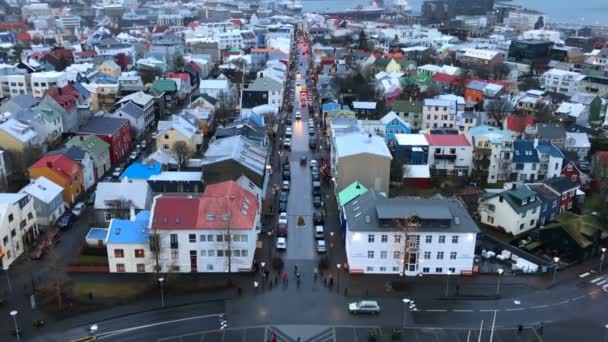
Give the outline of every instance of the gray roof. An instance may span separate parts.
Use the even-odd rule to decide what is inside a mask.
[[[22,110],[31,108],[37,104],[38,100],[31,95],[27,94],[23,95],[17,95],[11,98],[5,102],[0,107],[0,111],[4,112],[8,111],[10,112],[14,112],[18,110]]]
[[[380,219],[400,219],[410,217],[417,217],[419,225],[415,229],[419,232],[473,233],[480,231],[462,203],[458,199],[439,196],[431,198],[406,197],[386,198],[379,192],[371,189],[347,204],[344,208],[349,230],[365,232],[399,230],[399,226],[380,226]],[[450,222],[446,227],[445,222]]]
[[[120,118],[100,117],[94,117],[90,119],[87,125],[77,131],[81,133],[98,134],[107,134],[112,135],[122,127],[129,120]]]
[[[133,103],[133,102],[129,101],[119,109],[119,111],[131,117],[136,118],[142,117],[144,115],[144,111],[138,106]]]
[[[560,138],[565,139],[566,135],[566,131],[564,127],[561,123],[552,123],[554,124],[546,123],[537,123],[536,127],[538,131],[537,136],[552,139],[558,139]]]
[[[48,152],[47,155],[50,155],[63,154],[67,156],[71,159],[75,161],[80,161],[84,159],[86,152],[86,151],[76,146],[69,146],[67,147],[63,147],[59,149]]]

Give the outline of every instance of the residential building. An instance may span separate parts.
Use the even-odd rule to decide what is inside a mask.
[[[113,60],[110,59],[105,61],[100,65],[98,66],[97,71],[100,73],[111,77],[118,78],[121,76],[122,72],[121,67]]]
[[[537,139],[540,141],[550,142],[554,145],[559,148],[564,148],[566,137],[566,131],[562,123],[536,123],[535,128],[529,127],[525,130],[525,135],[529,138]]]
[[[511,172],[511,161],[513,153],[513,137],[511,133],[491,126],[478,126],[470,129],[467,133],[468,140],[473,144],[473,165],[472,178],[492,184],[500,181],[504,181],[509,179]]]
[[[566,137],[564,146],[565,150],[575,152],[578,156],[579,160],[584,160],[588,158],[591,147],[591,144],[587,133],[566,132]]]
[[[63,87],[67,85],[67,80],[65,72],[61,71],[46,71],[44,72],[35,72],[30,74],[30,81],[32,92],[34,97],[39,98],[43,97],[48,88],[55,87]]]
[[[158,150],[172,151],[171,150],[176,141],[185,141],[191,153],[196,152],[203,141],[203,136],[194,117],[189,115],[179,114],[177,115],[172,115],[171,120],[158,122],[158,128],[153,137],[156,139],[156,145]]]
[[[428,142],[429,151],[428,158],[428,164],[430,168],[431,174],[445,176],[468,176],[471,171],[473,152],[473,148],[465,135],[457,134],[426,134],[425,137]]]
[[[25,72],[21,70],[21,72],[13,74],[0,76],[0,92],[3,97],[12,97],[20,95],[24,95],[32,93],[30,80],[30,76],[25,74]]]
[[[253,267],[253,261],[260,228],[260,206],[257,198],[233,180],[207,186],[204,193],[200,196],[161,195],[155,198],[150,221],[151,233],[157,243],[152,250],[157,254],[159,272],[181,272],[185,273],[196,272],[250,272]]]
[[[112,82],[112,80],[97,80],[94,82],[86,84],[86,89],[90,92],[91,100],[91,111],[95,112],[100,111],[113,111],[115,108],[116,96],[118,92],[119,86],[117,82]]]
[[[11,118],[0,124],[0,146],[6,153],[5,157],[8,166],[7,170],[9,171],[8,175],[17,175],[24,172],[28,166],[38,158],[42,151],[40,142],[40,138],[34,129],[30,126]]]
[[[145,132],[153,127],[155,122],[154,118],[154,97],[141,91],[140,91],[127,95],[120,100],[117,104],[120,105],[125,105],[130,102],[138,108],[137,112],[141,113],[143,124],[142,130]],[[131,112],[136,109],[132,108]],[[140,115],[135,116],[139,117]]]
[[[545,185],[543,184],[526,184],[525,187],[535,192],[537,197],[543,205],[540,208],[539,218],[537,226],[541,227],[547,224],[554,222],[558,218],[559,214],[559,205],[560,196],[558,195]]]
[[[64,213],[65,209],[63,192],[65,192],[63,188],[45,177],[39,177],[23,188],[18,192],[25,193],[31,196],[36,214],[36,221],[41,230],[44,227],[52,227],[58,218]]]
[[[130,122],[126,119],[103,117],[93,117],[88,123],[88,124],[80,128],[76,133],[77,136],[85,136],[94,135],[109,144],[110,152],[110,159],[112,164],[117,163],[130,153],[132,141]]]
[[[384,193],[388,193],[390,178],[390,167],[392,156],[383,138],[369,134],[358,132],[335,135],[335,141],[332,142],[330,159],[332,175],[335,183],[335,192],[338,193],[353,182],[358,181],[370,189],[374,189]]]
[[[33,201],[30,195],[25,193],[5,193],[0,195],[0,236],[2,239],[2,244],[0,247],[0,258],[1,266],[5,269],[9,269],[10,265],[24,252],[26,245],[31,246],[36,238],[39,234],[39,229],[36,220],[36,213]]]
[[[278,107],[282,107],[283,95],[284,84],[272,78],[261,76],[244,88],[251,91],[262,91],[268,93],[268,104]]]
[[[134,182],[141,181],[146,182],[151,176],[157,175],[161,173],[161,164],[153,162],[144,163],[134,162],[126,168],[120,176],[120,180],[123,182]]]
[[[400,160],[406,165],[425,165],[428,163],[429,155],[429,143],[424,134],[395,134],[396,144],[395,158]]]
[[[163,96],[166,109],[167,108],[173,108],[177,103],[178,94],[176,81],[172,79],[158,79],[153,82],[152,88],[164,94]]]
[[[423,109],[423,102],[418,100],[411,100],[395,100],[392,105],[392,110],[402,119],[406,122],[410,124],[413,129],[421,129],[421,120]]]
[[[83,183],[85,191],[89,191],[96,183],[94,162],[91,155],[84,149],[76,146],[66,146],[49,152],[48,151],[47,155],[58,155],[62,154],[66,156],[76,162],[81,164],[83,168]]]
[[[128,219],[134,211],[135,215],[140,212],[151,208],[153,198],[151,189],[146,181],[141,182],[100,182],[97,187],[94,205],[94,215],[96,223],[101,225],[111,221],[113,219]]]
[[[154,256],[150,248],[150,231],[149,226],[151,213],[148,209],[125,219],[115,218],[110,221],[105,243],[108,257],[108,264],[110,273],[149,273],[156,272]]]
[[[573,181],[569,178],[562,176],[548,179],[542,182],[560,196],[559,210],[558,215],[565,211],[573,209],[576,203],[575,200],[575,196],[580,187],[577,182]]]
[[[497,193],[491,193],[486,195],[479,199],[478,211],[482,223],[499,229],[509,234],[516,235],[526,232],[537,227],[540,215],[540,211],[542,204],[538,199],[535,191],[525,187],[507,190]]]
[[[383,127],[385,141],[391,145],[394,145],[396,142],[395,134],[409,134],[413,131],[411,125],[398,116],[395,112],[391,111],[381,118],[380,121]]]
[[[453,128],[455,124],[456,108],[455,103],[447,100],[431,99],[424,99],[421,126],[422,129],[439,128]]]
[[[500,52],[496,51],[477,49],[465,49],[456,53],[456,58],[463,63],[472,65],[477,66],[493,66],[500,65],[503,61],[503,56]]]
[[[542,74],[540,80],[541,89],[542,88],[548,91],[569,96],[572,96],[577,90],[578,84],[586,77],[580,73],[558,69],[552,69]]]
[[[204,93],[216,99],[218,99],[223,93],[223,96],[230,96],[230,82],[225,79],[218,79],[214,80],[201,80],[199,87],[199,92]]]
[[[82,135],[73,137],[65,143],[65,146],[75,146],[87,152],[91,156],[93,163],[93,168],[94,180],[97,181],[107,172],[111,170],[110,145],[96,136],[95,135],[83,136]]]
[[[508,59],[509,61],[518,62],[534,65],[541,65],[546,64],[549,60],[549,53],[552,46],[554,45],[553,42],[542,40],[513,40],[509,46]]]
[[[203,179],[202,172],[167,171],[154,175],[148,178],[148,183],[155,194],[185,193],[203,193]]]
[[[408,276],[416,276],[425,274],[458,275],[472,274],[475,255],[475,242],[478,228],[460,200],[443,198],[439,195],[429,199],[419,198],[387,198],[372,188],[345,205],[343,211],[346,227],[345,248],[350,273],[359,274],[398,274]]]
[[[79,196],[85,191],[83,182],[84,178],[83,173],[83,165],[71,159],[64,154],[57,154],[55,155],[46,155],[28,168],[29,174],[32,179],[36,179],[40,177],[45,177],[63,188],[63,195],[66,203],[73,204],[77,201]]]

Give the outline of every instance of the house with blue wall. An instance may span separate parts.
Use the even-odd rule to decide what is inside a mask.
[[[395,142],[396,140],[395,149],[395,158],[401,160],[406,165],[424,165],[428,163],[429,144],[424,134],[399,134],[395,134]]]
[[[559,210],[560,196],[544,184],[540,183],[535,184],[528,184],[525,186],[537,193],[536,194],[542,204],[540,208],[540,215],[538,221],[538,226],[543,226],[550,223],[554,222],[558,218],[559,214]]]
[[[385,127],[385,141],[390,144],[396,144],[395,134],[411,134],[412,130],[411,125],[398,116],[395,112],[391,111],[384,116],[380,120]]]

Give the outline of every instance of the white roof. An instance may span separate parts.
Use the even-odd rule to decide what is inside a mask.
[[[214,89],[223,90],[228,88],[228,80],[201,80],[200,84],[199,89],[203,90],[206,89]]]
[[[442,99],[424,99],[424,106],[435,106],[450,107],[454,104],[451,101]]]
[[[395,134],[395,137],[398,145],[407,146],[428,146],[429,144],[424,134]]]
[[[580,103],[579,103],[562,102],[556,111],[556,113],[563,114],[574,117],[579,117],[585,110],[585,105]]]
[[[230,159],[234,160],[260,175],[264,175],[266,164],[267,151],[258,144],[253,142],[242,136],[239,135],[217,140],[210,143],[202,161],[202,165],[207,165]]]
[[[360,132],[354,132],[346,134],[337,135],[335,139],[335,145],[336,153],[339,158],[360,154],[374,154],[392,159],[392,156],[383,138],[375,135],[370,135]]]
[[[357,101],[353,101],[352,104],[354,109],[375,109],[377,104],[376,102],[367,102]]]
[[[404,165],[403,168],[403,178],[406,179],[411,179],[430,178],[430,173],[429,166],[427,165]]]
[[[487,60],[493,59],[493,58],[499,54],[499,53],[495,51],[476,49],[467,49],[463,54],[465,57],[482,59]]]
[[[149,177],[148,181],[202,181],[202,172],[194,172],[172,171],[166,171],[159,174]]]
[[[36,179],[31,183],[26,186],[19,191],[22,193],[27,193],[41,201],[48,204],[52,201],[58,196],[62,195],[64,189],[60,186],[43,176]]]
[[[591,146],[587,133],[582,133],[566,132],[566,136],[565,145],[568,149],[570,147],[577,148],[590,148]]]
[[[163,165],[167,165],[169,164],[173,165],[177,165],[178,163],[174,155],[170,152],[166,151],[162,149],[158,149],[147,157],[144,161],[144,163],[149,163],[147,162],[153,161],[157,162]]]
[[[124,97],[118,102],[119,104],[124,103],[128,101],[134,102],[134,103],[139,105],[144,106],[151,101],[153,101],[154,97],[145,93],[141,91],[132,94],[130,94]]]
[[[148,209],[146,206],[151,193],[151,190],[147,182],[100,182],[97,186],[94,208],[97,209],[105,209],[110,207],[106,203],[106,201],[111,201],[124,200],[129,201],[135,209]]]
[[[172,128],[176,130],[181,134],[190,139],[198,131],[198,127],[193,123],[188,120],[186,115],[172,115],[171,120],[162,121],[158,121],[157,131],[158,130],[157,136],[168,130]]]
[[[12,136],[23,143],[27,143],[37,137],[36,131],[30,126],[11,118],[6,121],[0,125],[0,129],[4,131],[8,134]]]

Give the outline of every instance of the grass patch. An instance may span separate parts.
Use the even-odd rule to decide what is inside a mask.
[[[411,196],[430,197],[440,192],[440,190],[434,187],[424,188],[411,187],[406,185],[395,186],[391,185],[389,189],[389,197],[406,196]]]
[[[88,293],[93,293],[94,297],[112,298],[121,299],[134,297],[145,291],[148,286],[147,284],[139,283],[114,283],[92,282],[78,282],[73,285],[72,289],[74,297],[81,299],[88,298]]]
[[[79,255],[74,258],[72,265],[77,266],[108,266],[108,261],[107,257],[103,256],[80,255]]]
[[[510,234],[509,234],[499,231],[492,227],[480,224],[478,226],[481,232],[496,239],[505,243],[509,244],[513,241],[514,237]]]

